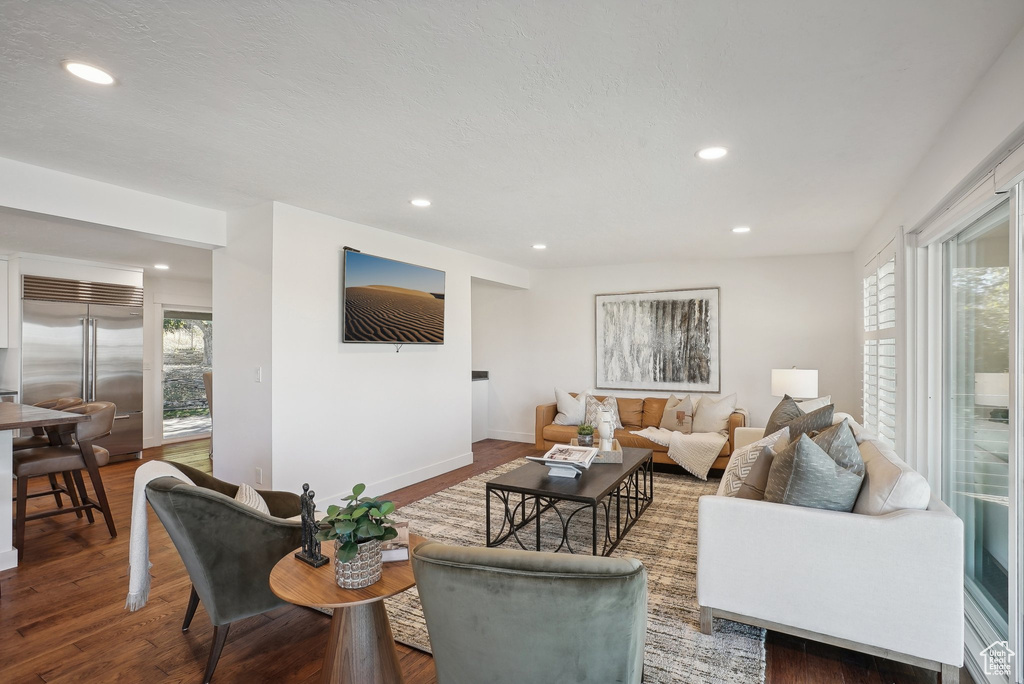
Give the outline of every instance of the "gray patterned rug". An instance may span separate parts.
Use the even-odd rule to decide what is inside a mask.
[[[764,630],[716,619],[714,635],[700,634],[695,590],[697,501],[700,496],[717,492],[718,479],[704,483],[686,475],[655,473],[654,501],[612,555],[639,559],[648,568],[648,629],[645,659],[645,683],[679,682],[732,682],[746,684],[765,681]],[[399,509],[395,517],[409,522],[413,533],[450,544],[482,547],[485,543],[485,482],[526,462],[518,459]],[[430,653],[429,638],[415,588],[386,601],[395,640]],[[560,525],[557,529],[552,514],[551,527],[542,526],[542,545],[546,539],[551,551],[561,536]],[[587,548],[581,535],[589,534],[589,516],[582,515],[579,530],[570,529],[570,536],[580,536],[582,547]],[[513,539],[504,548],[519,548]]]

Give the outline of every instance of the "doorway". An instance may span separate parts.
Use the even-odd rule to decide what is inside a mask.
[[[199,438],[210,435],[212,422],[203,377],[204,373],[212,372],[213,352],[213,317],[211,313],[191,311],[165,310],[162,332],[163,424],[163,442],[168,442]]]

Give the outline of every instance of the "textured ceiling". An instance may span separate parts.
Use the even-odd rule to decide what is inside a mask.
[[[394,2],[187,0],[168,2],[120,0],[0,0],[0,155],[206,206],[231,209],[273,199],[518,264],[537,267],[602,262],[850,250],[878,217],[949,117],[1024,22],[1021,0],[819,0],[647,2],[596,0],[469,2],[465,0]],[[58,68],[65,57],[92,62],[113,72],[120,84],[108,89],[77,81]],[[732,153],[719,163],[700,162],[693,153],[707,144],[726,144]],[[414,195],[433,199],[432,208],[418,211],[407,203]],[[754,226],[746,237],[729,232],[738,223]],[[529,249],[537,241],[550,245],[545,254]]]
[[[208,250],[157,241],[129,231],[4,208],[0,208],[0,254],[27,253],[70,258],[142,268],[149,277],[212,281],[212,252]],[[158,263],[169,265],[170,270],[159,270],[152,267]]]

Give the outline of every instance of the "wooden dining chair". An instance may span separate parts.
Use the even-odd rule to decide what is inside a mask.
[[[112,402],[94,402],[67,409],[71,412],[88,415],[90,419],[76,424],[73,432],[74,443],[49,446],[23,450],[14,454],[13,470],[17,481],[15,540],[20,561],[24,548],[25,525],[27,521],[73,512],[84,512],[90,524],[94,522],[93,510],[101,511],[112,538],[117,536],[116,530],[103,485],[99,468],[109,462],[109,451],[93,443],[111,433],[116,409]],[[28,482],[31,478],[70,471],[82,501],[70,507],[44,511],[27,515]],[[82,475],[81,470],[88,470],[96,497],[96,501],[89,497]]]

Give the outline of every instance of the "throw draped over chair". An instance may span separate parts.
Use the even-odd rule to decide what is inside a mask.
[[[300,497],[291,492],[259,491],[271,513],[267,515],[234,500],[238,487],[181,464],[171,463],[193,481],[192,485],[172,477],[163,477],[152,480],[146,487],[147,500],[163,524],[180,555],[192,582],[192,591],[181,631],[187,632],[199,602],[203,603],[214,629],[213,641],[204,678],[207,683],[211,680],[232,622],[290,604],[274,596],[269,587],[270,573],[275,564],[289,552],[301,546],[301,524],[283,519],[300,515]]]
[[[439,684],[548,682],[639,683],[642,677],[647,607],[646,570],[638,560],[498,549],[458,547],[428,541],[413,549],[412,563],[430,639]]]
[[[71,432],[75,443],[66,443],[67,439],[61,437],[58,444],[21,450],[14,453],[13,470],[17,484],[15,539],[20,559],[23,554],[26,521],[72,512],[79,513],[84,511],[90,524],[94,522],[93,509],[100,511],[103,515],[111,537],[116,537],[116,530],[98,468],[109,463],[109,451],[93,443],[111,433],[116,409],[112,402],[94,402],[64,410],[90,416],[89,420],[75,424]],[[74,488],[69,487],[73,505],[69,508],[61,508],[27,515],[28,481],[33,477],[70,472],[77,487],[81,503],[72,494]],[[89,497],[81,471],[88,470],[97,501]]]

